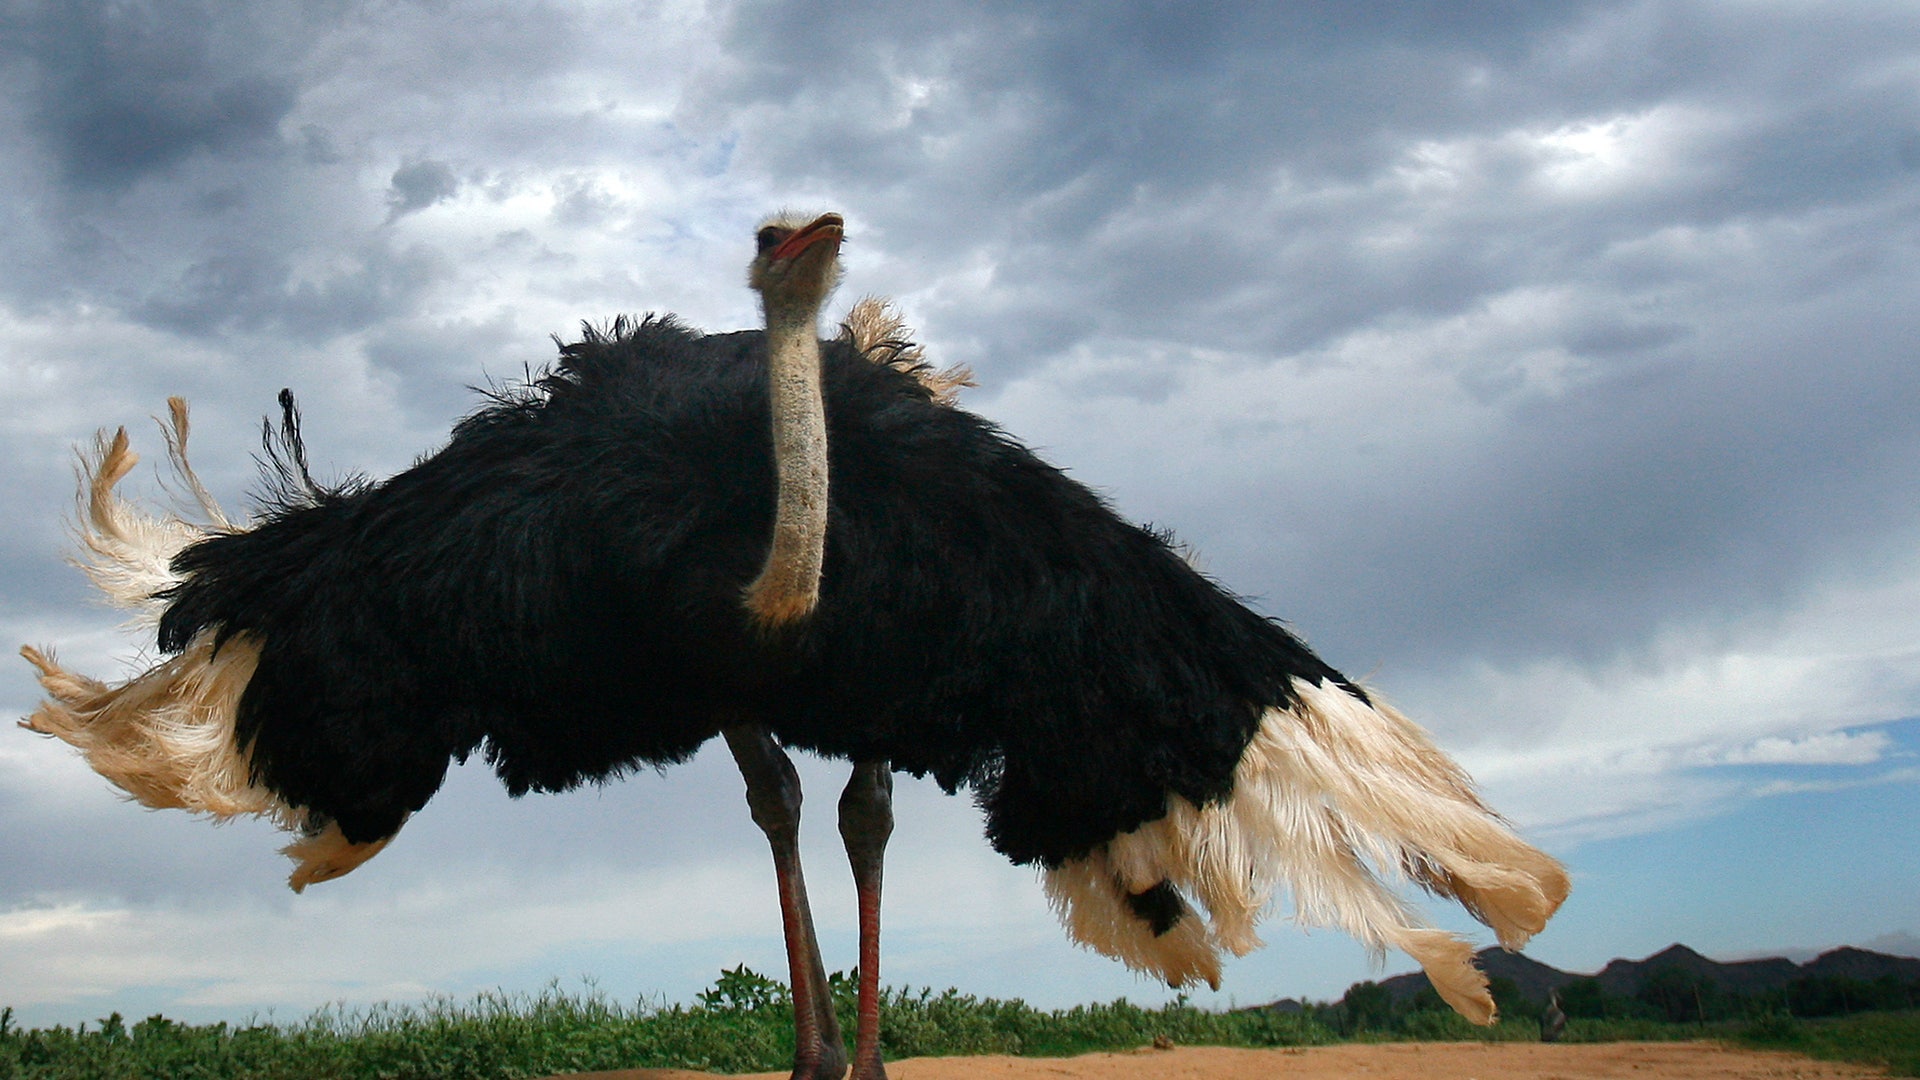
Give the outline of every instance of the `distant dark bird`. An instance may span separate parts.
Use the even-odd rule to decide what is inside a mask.
[[[135,462],[122,429],[86,460],[82,531],[91,575],[110,598],[151,618],[165,660],[117,686],[71,674],[29,647],[50,698],[25,724],[78,746],[96,769],[146,805],[268,817],[293,833],[294,889],[348,872],[379,851],[440,786],[450,761],[481,752],[512,793],[560,790],[682,760],[722,733],[747,778],[750,807],[774,848],[798,1025],[795,1076],[838,1077],[847,1063],[812,931],[795,843],[801,798],[785,746],[856,763],[839,815],[859,891],[861,951],[855,1076],[878,1077],[878,899],[893,768],[974,792],[996,850],[1042,869],[1044,887],[1073,939],[1177,986],[1220,980],[1220,954],[1257,948],[1255,924],[1278,886],[1289,887],[1300,922],[1340,926],[1376,950],[1408,951],[1451,1005],[1482,1024],[1495,1012],[1468,943],[1426,926],[1386,884],[1399,876],[1461,903],[1515,949],[1541,928],[1568,892],[1565,872],[1482,805],[1466,776],[1418,728],[1193,569],[1163,536],[1122,521],[1099,498],[982,419],[947,403],[894,322],[868,304],[838,341],[817,338],[817,312],[836,279],[840,218],[765,225],[750,280],[763,297],[767,330],[704,336],[664,316],[591,329],[532,385],[495,393],[436,453],[388,481],[324,487],[311,480],[291,396],[266,440],[270,487],[255,521],[225,518],[188,467],[186,407],[173,400],[168,450],[205,523],[142,515],[113,491]]]
[[[1564,1033],[1568,1020],[1559,1002],[1557,990],[1550,990],[1548,1004],[1541,1017],[1541,1041],[1551,1043],[1560,1041]]]

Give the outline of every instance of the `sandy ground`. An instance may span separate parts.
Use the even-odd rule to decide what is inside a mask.
[[[995,1056],[911,1059],[887,1063],[890,1080],[1061,1080],[1264,1080],[1271,1077],[1292,1080],[1495,1080],[1667,1080],[1673,1078],[1716,1080],[1834,1080],[1887,1075],[1880,1070],[1817,1061],[1796,1055],[1728,1049],[1716,1043],[1608,1043],[1604,1044],[1468,1043],[1359,1045],[1267,1050],[1212,1048],[1154,1049],[1056,1059]],[[624,1070],[579,1074],[551,1080],[713,1080],[713,1074],[671,1070]],[[751,1080],[787,1080],[785,1072],[754,1074]]]

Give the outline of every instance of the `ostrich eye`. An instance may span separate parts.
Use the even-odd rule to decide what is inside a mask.
[[[761,229],[757,235],[758,251],[763,254],[769,252],[785,239],[789,231],[773,226],[768,226]]]

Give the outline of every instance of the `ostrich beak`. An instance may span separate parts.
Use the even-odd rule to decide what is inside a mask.
[[[778,246],[771,254],[773,261],[793,259],[817,242],[829,242],[837,248],[844,238],[842,217],[837,213],[824,214],[805,226],[797,230]]]

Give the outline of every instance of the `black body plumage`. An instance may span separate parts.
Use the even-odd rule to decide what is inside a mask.
[[[724,725],[757,722],[791,746],[892,767],[976,791],[994,847],[1016,861],[1056,865],[1164,813],[1171,793],[1200,805],[1224,798],[1266,708],[1293,705],[1295,677],[1363,694],[1290,635],[1191,568],[1162,536],[1122,520],[1093,493],[972,413],[938,404],[913,376],[868,360],[845,341],[822,343],[832,482],[820,607],[799,627],[761,632],[742,613],[742,593],[768,549],[774,494],[764,333],[703,334],[651,317],[565,346],[556,369],[527,388],[502,394],[456,427],[446,447],[386,482],[284,494],[249,530],[206,538],[178,554],[159,645],[179,651],[202,629],[256,641],[261,655],[239,708],[235,732],[259,780],[288,801],[332,820],[356,843],[388,836],[438,789],[450,760],[481,751],[513,793],[560,789],[687,757]]]

